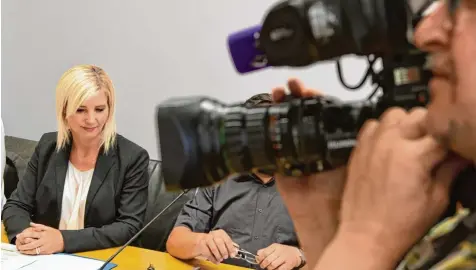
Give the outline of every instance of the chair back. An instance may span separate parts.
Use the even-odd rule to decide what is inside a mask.
[[[190,192],[179,199],[167,210],[148,228],[141,235],[139,243],[140,247],[165,252],[166,250],[166,241],[175,224],[175,222],[185,203],[191,199],[191,192]],[[144,224],[146,224],[150,221],[180,194],[180,192],[170,192],[166,191],[165,185],[161,171],[161,163],[159,160],[158,162],[155,174],[149,182],[149,192],[148,205]]]

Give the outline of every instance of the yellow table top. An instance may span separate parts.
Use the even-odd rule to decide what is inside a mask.
[[[112,270],[146,270],[151,263],[156,270],[190,270],[199,265],[201,270],[244,270],[245,268],[223,264],[218,265],[205,261],[198,260],[184,261],[178,260],[167,253],[135,247],[129,246],[122,251],[122,252],[111,262],[118,265]],[[75,254],[78,255],[101,260],[107,260],[112,254],[116,252],[118,248],[109,248],[111,249],[100,250],[78,253]],[[2,223],[1,230],[2,234],[1,239],[3,243],[8,243],[8,239],[3,225]]]

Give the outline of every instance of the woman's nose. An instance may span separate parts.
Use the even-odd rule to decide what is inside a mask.
[[[90,112],[86,114],[86,122],[89,124],[94,124],[96,119],[96,114],[94,112]]]

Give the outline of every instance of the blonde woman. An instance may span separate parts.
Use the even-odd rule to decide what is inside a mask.
[[[32,255],[47,254],[62,252],[70,253],[108,248],[122,245],[142,227],[147,201],[148,171],[149,155],[144,149],[116,133],[114,116],[115,112],[115,93],[113,85],[105,71],[98,67],[90,65],[80,65],[72,68],[62,75],[56,90],[56,111],[58,126],[58,132],[43,134],[30,161],[24,177],[19,183],[4,207],[2,217],[10,242],[15,244],[21,253]]]

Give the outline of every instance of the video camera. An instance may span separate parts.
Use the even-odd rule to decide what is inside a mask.
[[[354,145],[358,131],[367,119],[379,117],[381,113],[390,107],[397,106],[408,109],[418,106],[425,106],[428,101],[427,83],[432,73],[425,69],[426,55],[412,45],[413,28],[433,1],[405,0],[287,0],[275,4],[267,13],[261,26],[246,29],[230,36],[228,40],[230,52],[238,72],[245,73],[271,66],[304,67],[318,62],[337,60],[338,75],[344,85],[350,89],[359,89],[370,75],[376,88],[367,101],[344,103],[328,97],[292,98],[282,103],[249,108],[240,104],[228,105],[207,97],[172,98],[157,106],[157,121],[164,180],[169,190],[209,186],[224,179],[232,174],[264,170],[294,176],[310,174],[326,170],[345,164]],[[370,66],[359,86],[351,87],[346,85],[342,78],[342,72],[338,58],[350,54],[367,57]],[[381,72],[375,72],[373,66],[378,59],[382,60]]]

